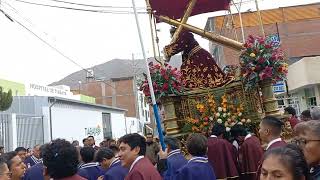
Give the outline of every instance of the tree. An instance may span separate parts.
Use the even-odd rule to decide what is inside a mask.
[[[13,100],[12,95],[12,91],[10,90],[7,92],[3,92],[3,88],[1,86],[0,89],[0,111],[4,111],[10,108],[11,105]]]

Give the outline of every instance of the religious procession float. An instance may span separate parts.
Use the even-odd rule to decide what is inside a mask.
[[[164,112],[163,122],[165,130],[168,135],[178,136],[182,136],[191,132],[201,133],[209,135],[212,127],[217,123],[225,125],[227,132],[236,124],[241,124],[248,128],[252,133],[257,133],[258,124],[262,117],[268,115],[283,117],[278,110],[278,105],[273,92],[273,84],[277,81],[285,79],[288,69],[285,56],[279,45],[271,40],[262,36],[254,36],[250,35],[244,44],[212,32],[209,32],[187,24],[188,17],[193,15],[220,10],[225,10],[229,8],[230,0],[189,0],[179,1],[164,0],[160,1],[154,0],[149,0],[147,4],[150,15],[155,18],[158,22],[164,22],[174,26],[171,30],[172,40],[163,50],[166,62],[153,63],[149,64],[150,73],[155,96],[157,103]],[[222,70],[216,63],[211,54],[199,46],[193,35],[193,33],[225,46],[239,51],[239,65],[235,66],[228,66]],[[182,64],[180,69],[171,67],[167,62],[170,61],[170,57],[181,52],[182,54]],[[147,79],[141,83],[140,88],[149,99],[150,95],[149,85]],[[290,130],[286,129],[284,136],[290,136]]]

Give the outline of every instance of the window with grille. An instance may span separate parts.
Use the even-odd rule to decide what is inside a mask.
[[[317,105],[316,97],[315,93],[315,89],[313,87],[311,88],[306,88],[305,90],[306,102],[308,107],[318,106]]]
[[[109,113],[104,113],[102,114],[102,118],[103,134],[104,138],[112,138],[112,129],[111,118],[111,114]]]

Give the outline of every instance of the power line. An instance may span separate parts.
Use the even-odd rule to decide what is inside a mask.
[[[58,49],[39,36],[29,28],[20,22],[15,19],[16,18],[10,18],[14,21],[12,22],[17,22],[17,23],[28,31],[35,36],[41,41],[47,45],[62,56],[73,63],[74,64],[79,67],[86,72],[93,76],[94,79],[104,83],[112,88],[116,90],[116,88],[114,87],[105,80],[107,79],[100,80],[102,79],[99,79],[90,71],[85,68],[79,64],[74,60],[71,58],[67,56]],[[92,69],[95,69],[99,71],[103,74],[104,74],[104,72],[98,68],[96,67]],[[71,78],[69,78],[73,81],[77,81],[79,80],[75,80]],[[19,15],[17,12],[13,11],[15,13]],[[5,14],[7,14],[4,11],[2,12]],[[21,14],[20,16],[23,18],[24,18]],[[49,33],[43,32],[46,34],[48,34]],[[120,93],[124,93],[122,92],[120,91]],[[12,5],[11,7],[13,8]],[[32,22],[31,24],[33,24]]]
[[[110,6],[94,5],[88,4],[76,3],[67,1],[57,0],[47,0],[49,1],[58,2],[68,4],[76,5],[85,6],[91,7],[106,8],[112,8],[127,9],[132,9],[133,7],[116,6]],[[147,8],[141,7],[136,8],[139,9],[145,9]]]
[[[17,23],[28,31],[36,37],[41,41],[58,53],[65,58],[74,64],[79,67],[86,72],[90,74],[95,78],[93,79],[97,79],[93,74],[93,73],[81,66],[81,65],[71,58],[67,56],[59,50],[53,46],[45,40],[32,31],[31,29],[27,27],[23,24],[14,18],[11,17],[12,20]],[[103,81],[104,83],[114,89],[116,88],[114,87],[104,80]]]
[[[76,8],[63,6],[59,6],[46,4],[30,2],[22,0],[15,0],[15,1],[23,3],[35,5],[49,7],[65,9],[72,10],[81,11],[92,12],[101,13],[118,14],[133,14],[133,12],[129,11],[120,11],[108,10],[110,11],[104,10],[96,10],[88,9]],[[140,14],[147,14],[147,12],[137,12]]]

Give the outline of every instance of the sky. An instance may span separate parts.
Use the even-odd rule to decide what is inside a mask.
[[[116,58],[131,59],[133,53],[136,58],[142,58],[142,54],[135,19],[133,14],[118,14],[87,12],[39,6],[23,3],[16,0],[0,0],[1,3],[0,8],[11,17],[33,32],[52,46],[59,50],[64,56],[55,51],[31,33],[16,22],[12,22],[0,12],[0,79],[5,79],[20,82],[30,82],[45,85],[61,79],[69,74],[82,69],[81,67],[87,68]],[[140,14],[139,19],[146,52],[148,57],[153,55],[148,15],[144,14]],[[64,0],[66,1],[86,4],[119,7],[132,7],[132,0],[93,0],[89,1],[81,0]],[[302,0],[264,0],[260,2],[262,9],[266,9],[301,4]],[[156,26],[159,29],[160,49],[170,42],[169,30],[170,26],[162,23]],[[193,25],[203,28],[208,17],[216,15],[223,15],[227,13],[223,11],[193,17],[187,22]],[[51,0],[24,0],[30,2],[70,7],[99,10],[103,8],[96,8],[84,7],[61,3]],[[138,11],[145,11],[145,0],[135,0]],[[251,3],[244,3],[240,10],[245,11],[249,9],[255,10],[255,5]],[[200,37],[196,37],[202,47],[208,49],[208,41]],[[132,11],[132,9],[104,8],[105,11]],[[304,0],[303,3],[310,3],[320,1],[318,0]],[[71,62],[70,59],[76,62],[78,66]],[[232,12],[235,12],[235,8],[232,8]]]

